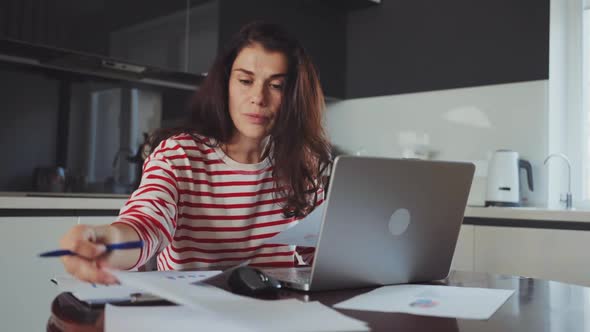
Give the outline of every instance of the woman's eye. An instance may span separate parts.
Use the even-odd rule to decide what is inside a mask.
[[[239,82],[245,85],[248,85],[252,83],[252,81],[251,80],[243,79],[239,79]]]
[[[283,86],[283,84],[277,83],[272,83],[270,84],[271,88],[278,90],[282,90]]]

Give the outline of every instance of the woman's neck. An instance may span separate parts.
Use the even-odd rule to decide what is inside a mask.
[[[251,164],[258,163],[262,160],[266,139],[260,140],[250,139],[236,135],[228,143],[220,145],[225,154],[233,160],[240,163]]]

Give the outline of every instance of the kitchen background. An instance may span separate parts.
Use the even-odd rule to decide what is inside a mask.
[[[567,190],[567,166],[559,159],[543,165],[548,153],[565,152],[572,162],[572,188],[576,210],[487,208],[467,207],[451,268],[457,270],[533,277],[590,286],[590,253],[584,249],[590,241],[590,212],[581,208],[588,197],[588,113],[589,105],[583,96],[590,93],[589,50],[582,51],[583,41],[590,45],[590,0],[197,0],[0,0],[0,196],[0,232],[5,255],[0,255],[4,286],[0,309],[6,330],[35,331],[46,328],[52,302],[59,291],[47,279],[66,273],[58,261],[39,259],[38,253],[55,248],[63,234],[76,224],[102,225],[114,221],[137,179],[137,153],[145,132],[176,123],[184,113],[191,94],[197,89],[217,51],[241,25],[256,18],[282,23],[302,40],[318,67],[328,106],[326,124],[336,149],[351,154],[473,161],[477,167],[469,204],[483,205],[487,181],[488,158],[496,149],[513,149],[532,164],[535,190],[521,193],[524,205],[559,207],[560,195]],[[557,330],[566,330],[568,321],[545,322]],[[533,290],[556,295],[550,288]]]
[[[136,156],[145,133],[159,127],[173,125],[183,114],[191,94],[205,74],[216,52],[240,26],[256,18],[282,23],[299,36],[317,64],[328,101],[327,126],[334,145],[344,153],[395,157],[410,156],[473,161],[478,167],[469,204],[482,205],[484,200],[488,158],[495,149],[513,149],[533,164],[535,192],[522,191],[524,205],[556,205],[563,187],[563,165],[542,165],[549,152],[569,152],[563,139],[565,122],[574,120],[563,114],[569,107],[571,90],[560,89],[570,78],[564,74],[574,66],[554,59],[571,59],[567,48],[555,48],[572,18],[566,15],[576,1],[523,0],[471,1],[466,0],[440,1],[422,0],[412,1],[248,0],[93,1],[1,0],[0,9],[0,99],[0,145],[6,162],[0,163],[0,190],[8,195],[53,193],[125,195],[132,191],[138,175]],[[582,174],[582,153],[570,154],[576,174]],[[582,198],[583,181],[576,181],[577,200]],[[559,175],[547,182],[549,172]]]

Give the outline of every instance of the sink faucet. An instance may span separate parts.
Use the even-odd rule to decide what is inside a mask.
[[[559,157],[563,159],[567,163],[568,169],[568,190],[566,194],[565,204],[567,209],[572,209],[572,203],[571,182],[571,163],[569,159],[564,154],[560,153],[553,153],[546,157],[544,164],[548,164],[546,163],[553,157]],[[564,201],[560,199],[561,203],[562,202]]]

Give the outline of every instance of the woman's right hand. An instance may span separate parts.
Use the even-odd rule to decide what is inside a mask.
[[[116,284],[118,280],[103,268],[110,266],[108,261],[110,253],[106,252],[105,244],[111,243],[115,242],[116,229],[109,225],[100,226],[76,225],[67,232],[62,238],[60,242],[61,248],[70,250],[76,253],[76,255],[68,256],[62,256],[61,259],[67,272],[71,274],[80,280],[94,283],[107,284]]]

